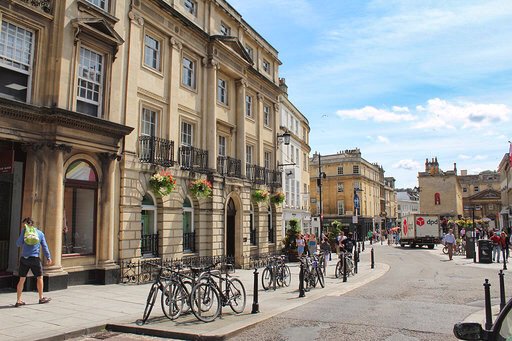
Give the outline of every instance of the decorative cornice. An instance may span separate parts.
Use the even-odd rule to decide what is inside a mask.
[[[170,43],[172,47],[179,51],[181,51],[183,46],[183,44],[174,37],[171,37],[169,40]]]
[[[52,8],[52,1],[50,0],[18,0],[26,4],[30,5],[34,7],[40,8],[46,13],[51,14]]]
[[[36,152],[46,147],[47,148],[53,151],[62,151],[68,153],[70,153],[72,149],[72,146],[64,144],[65,143],[56,143],[52,141],[42,141],[44,142],[40,142],[24,143],[22,145],[22,150],[27,151],[31,150],[32,151]]]

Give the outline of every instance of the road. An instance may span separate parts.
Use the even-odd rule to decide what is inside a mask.
[[[385,340],[392,341],[405,340],[455,340],[452,329],[455,322],[463,320],[469,315],[484,308],[483,280],[488,277],[491,282],[491,294],[494,304],[499,304],[499,284],[496,270],[456,264],[440,256],[440,250],[412,249],[381,245],[375,247],[376,261],[390,264],[389,272],[377,280],[342,296],[328,296],[277,316],[242,332],[229,340],[237,341],[256,340],[341,340],[345,338],[352,340]],[[362,257],[369,257],[369,252],[365,252]]]

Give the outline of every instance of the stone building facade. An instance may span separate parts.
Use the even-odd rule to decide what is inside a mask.
[[[282,161],[277,151],[280,124],[279,105],[279,61],[277,51],[243,19],[237,11],[224,0],[143,1],[95,0],[29,1],[0,1],[1,34],[0,39],[0,139],[0,199],[4,208],[0,221],[0,277],[11,283],[16,273],[18,250],[15,246],[22,217],[30,215],[46,234],[54,262],[44,273],[50,291],[77,283],[111,283],[119,280],[119,261],[150,257],[167,258],[226,255],[234,257],[236,266],[245,266],[251,256],[280,250],[282,207],[269,201],[257,202],[252,197],[256,190],[275,192],[282,187],[282,176],[276,165]],[[161,196],[149,186],[150,177],[161,171],[171,173],[177,184],[170,194]],[[208,180],[213,186],[213,196],[196,198],[188,188],[194,180]]]
[[[358,232],[360,236],[381,227],[388,227],[396,221],[396,196],[394,192],[394,181],[385,181],[384,170],[379,164],[369,162],[362,157],[359,149],[345,151],[330,155],[325,155],[314,154],[310,161],[311,212],[314,217],[320,215],[319,206],[320,202],[319,187],[317,186],[319,170],[319,156],[321,171],[326,174],[322,181],[323,231],[335,220],[341,223],[344,229]],[[354,196],[358,196],[359,204],[359,211],[354,209]],[[395,201],[395,203],[386,203],[386,199]],[[357,214],[357,224],[352,222]]]
[[[512,170],[511,172],[512,164],[512,158],[510,153],[506,153],[503,157],[499,164],[498,171],[500,175],[500,182],[501,204],[500,216],[499,220],[500,222],[500,226],[508,228],[509,232],[512,230]]]

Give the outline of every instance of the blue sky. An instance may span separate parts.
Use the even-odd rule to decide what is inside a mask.
[[[250,25],[278,50],[281,62],[280,76],[286,78],[290,99],[311,122],[310,146],[324,155],[359,147],[365,160],[382,164],[388,176],[396,177],[398,187],[411,187],[417,185],[417,171],[423,171],[425,159],[437,156],[442,170],[451,170],[455,161],[459,170],[465,169],[472,174],[485,170],[496,170],[512,138],[512,0],[449,0],[333,0],[329,1],[307,0],[228,0]]]

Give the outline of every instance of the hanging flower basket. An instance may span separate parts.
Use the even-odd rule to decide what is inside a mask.
[[[152,190],[162,196],[170,194],[173,190],[176,184],[175,180],[169,172],[165,171],[161,171],[151,176],[150,181],[149,179],[149,184]]]
[[[270,196],[268,191],[264,190],[256,190],[252,193],[252,197],[255,202],[263,202],[268,200]]]
[[[280,192],[276,192],[278,193],[274,193],[270,198],[270,201],[275,204],[279,205],[283,203],[285,201],[285,197],[284,193]]]
[[[200,197],[206,198],[207,197],[211,197],[213,192],[212,190],[212,186],[211,182],[205,179],[199,179],[190,183],[189,188],[190,192],[195,196],[199,198]]]

